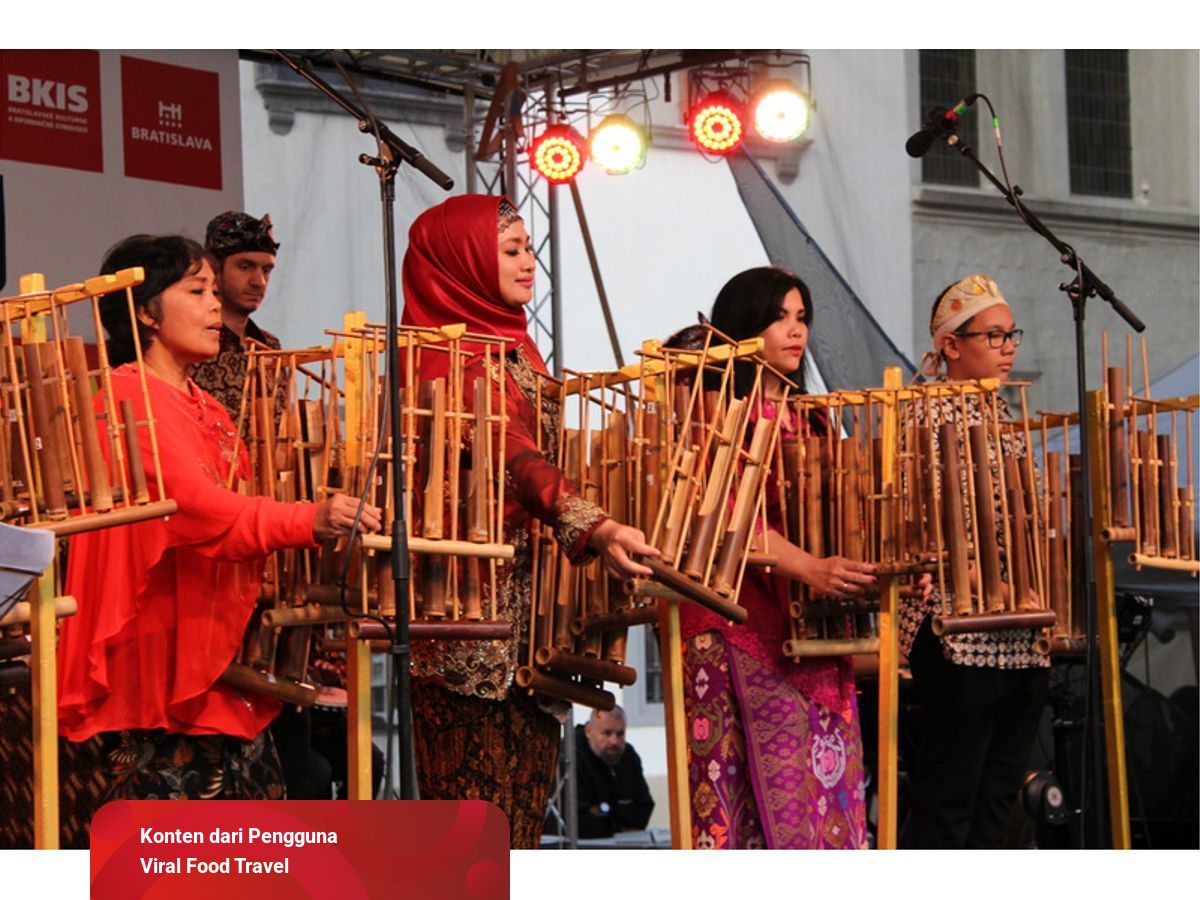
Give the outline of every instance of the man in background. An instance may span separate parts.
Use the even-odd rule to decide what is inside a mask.
[[[626,717],[622,707],[616,706],[609,712],[594,710],[586,726],[576,726],[576,772],[579,815],[579,837],[584,838],[607,837],[621,831],[641,830],[646,828],[654,807],[638,753],[625,741]]]

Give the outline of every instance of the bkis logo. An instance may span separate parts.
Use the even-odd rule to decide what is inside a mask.
[[[103,172],[102,94],[100,84],[99,52],[92,50],[1,50],[0,58],[0,158],[43,166],[56,166],[91,172]]]
[[[84,113],[88,111],[89,105],[86,86],[39,78],[32,78],[17,74],[9,74],[7,79],[8,85],[8,101],[14,104],[24,104],[47,109],[77,113]]]

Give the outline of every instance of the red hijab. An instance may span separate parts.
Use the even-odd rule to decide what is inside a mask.
[[[543,360],[528,332],[524,307],[507,305],[500,297],[498,262],[499,205],[503,197],[484,195],[455,196],[421,214],[412,225],[403,265],[404,305],[401,324],[428,327],[465,323],[469,332],[498,336],[525,348],[526,356],[536,368],[547,371]],[[422,379],[445,374],[445,360],[442,354],[422,354]]]

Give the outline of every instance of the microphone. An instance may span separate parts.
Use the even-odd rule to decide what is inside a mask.
[[[973,94],[961,100],[950,110],[939,107],[932,109],[918,132],[914,133],[907,141],[905,147],[907,153],[910,157],[919,158],[927,154],[937,139],[954,133],[959,118],[981,95]]]

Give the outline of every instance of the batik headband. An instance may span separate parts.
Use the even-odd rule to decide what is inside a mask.
[[[205,245],[206,250],[221,260],[236,253],[251,252],[263,252],[275,254],[281,245],[272,238],[272,225],[269,214],[265,214],[260,220],[243,212],[227,211],[212,219],[207,226]]]
[[[980,274],[973,274],[962,279],[946,290],[936,307],[931,324],[932,339],[935,350],[940,350],[942,337],[953,332],[963,324],[981,312],[993,306],[1007,303],[998,286],[991,278]]]

